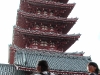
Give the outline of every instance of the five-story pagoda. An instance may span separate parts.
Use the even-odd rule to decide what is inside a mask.
[[[76,18],[67,18],[70,13],[74,7],[75,5],[75,3],[68,3],[68,0],[20,0],[20,7],[17,14],[17,21],[13,31],[13,40],[12,45],[9,46],[9,52],[10,50],[9,57],[9,63],[17,67],[15,68],[22,73],[19,74],[26,75],[30,75],[30,72],[36,73],[36,65],[39,60],[47,60],[50,67],[50,71],[55,73],[56,74],[75,74],[85,75],[87,72],[86,68],[86,64],[91,61],[90,57],[87,57],[83,56],[83,53],[65,53],[66,50],[77,41],[80,36],[80,34],[67,34],[70,29],[71,29],[78,19]],[[16,75],[18,75],[17,72]]]

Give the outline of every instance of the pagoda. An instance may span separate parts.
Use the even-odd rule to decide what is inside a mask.
[[[70,13],[74,7],[75,5],[75,3],[68,3],[68,0],[20,0],[20,6],[17,12],[17,17],[16,24],[13,28],[13,38],[12,43],[13,44],[9,45],[9,64],[0,64],[1,67],[0,68],[1,70],[0,75],[29,75],[37,73],[36,68],[37,62],[40,60],[44,60],[48,61],[49,67],[50,67],[50,71],[56,74],[64,75],[62,74],[69,75],[87,75],[87,71],[86,67],[87,63],[91,61],[91,57],[87,56],[83,56],[84,52],[78,52],[80,53],[75,52],[71,53],[66,53],[65,51],[69,48],[79,39],[81,34],[67,34],[70,30],[75,24],[77,22],[78,18],[67,18]]]

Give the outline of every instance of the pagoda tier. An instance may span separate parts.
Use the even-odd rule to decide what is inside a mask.
[[[39,31],[33,31],[35,30],[31,31],[27,30],[17,27],[14,27],[14,37],[13,44],[14,44],[22,48],[28,48],[26,47],[36,49],[41,49],[54,50],[64,52],[74,43],[77,41],[80,36],[80,34],[74,35],[76,34],[70,35],[63,35],[50,33],[46,33]]]
[[[21,10],[25,11],[25,12],[37,14],[46,15],[52,16],[63,17],[67,17],[72,10],[75,5],[75,3],[71,4],[55,3],[56,2],[41,0],[43,1],[37,0],[27,0],[25,1],[21,0],[20,9]]]
[[[46,16],[40,14],[36,15],[37,14],[32,14],[22,11],[19,10],[18,12],[17,21],[16,25],[22,28],[32,30],[39,30],[49,32],[51,32],[63,34],[69,33],[68,32],[73,26],[78,19],[79,18],[63,18],[59,17],[59,18],[46,15]]]
[[[53,71],[59,73],[61,72],[66,73],[74,72],[79,73],[85,73],[83,74],[87,73],[87,67],[86,69],[87,62],[88,64],[91,60],[91,57],[81,56],[68,55],[63,53],[55,52],[46,51],[44,50],[45,51],[41,50],[34,50],[34,51],[31,49],[20,48],[18,47],[12,46],[14,47],[10,47],[10,51],[14,51],[15,49],[14,56],[9,58],[14,59],[12,60],[13,61],[9,60],[10,63],[14,63],[19,70],[26,70],[31,69],[35,71],[36,71],[35,68],[36,70],[36,65],[38,62],[38,61],[42,59],[43,60],[47,60],[49,65],[50,71]]]

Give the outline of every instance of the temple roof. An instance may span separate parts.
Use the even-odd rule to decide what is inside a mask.
[[[63,20],[59,21],[48,20],[47,21],[45,17],[45,19],[40,19],[39,17],[35,18],[34,15],[32,19],[32,17],[28,17],[24,15],[20,14],[18,14],[17,19],[18,19],[16,25],[21,27],[26,29],[27,27],[28,25],[30,28],[31,24],[36,25],[35,23],[39,23],[39,25],[43,24],[50,25],[50,24],[56,26],[57,24],[58,27],[62,27],[61,30],[63,27],[62,33],[64,34],[68,33],[69,30],[73,27],[77,20],[77,17],[76,20],[74,20],[75,18],[74,19],[70,18],[73,20],[69,20],[65,22],[61,21]],[[42,14],[42,16],[43,16],[43,15]],[[66,17],[66,19],[67,19],[67,18]],[[55,20],[55,19],[54,18],[54,20]],[[25,28],[25,27],[26,27],[26,28]]]
[[[38,2],[54,2],[54,3],[67,3],[69,0],[61,0],[60,2],[57,2],[58,1],[52,0],[52,1],[49,0],[37,0]],[[27,0],[27,1],[34,1],[34,0]],[[36,0],[35,1],[36,1]]]
[[[64,53],[59,53],[46,51],[42,51],[34,50],[34,51],[22,49],[18,49],[17,51],[16,49],[15,55],[14,59],[15,57],[14,63],[17,67],[18,66],[30,68],[36,68],[36,66],[39,60],[47,60],[50,68],[50,70],[63,71],[67,71],[82,72],[86,72],[87,70],[86,66],[88,62],[92,61],[90,59],[90,57],[82,56],[65,55]]]
[[[42,32],[42,31],[35,31],[35,30],[33,30],[31,31],[31,30],[23,29],[19,27],[16,27],[14,28],[14,36],[18,35],[17,36],[24,35],[25,38],[27,38],[27,37],[31,37],[31,38],[37,38],[37,39],[40,39],[41,38],[41,39],[46,39],[46,40],[55,40],[55,41],[60,41],[60,42],[63,41],[62,45],[63,44],[63,47],[64,47],[63,51],[65,51],[79,39],[81,34],[69,34],[69,35],[65,34],[62,35],[62,34],[51,33],[51,32]],[[25,43],[23,43],[19,41],[21,39],[21,37],[14,39],[14,43],[15,43],[15,45],[17,45],[17,46],[22,47],[22,45],[19,45],[21,43],[23,44],[23,47],[25,47],[25,45],[24,45]],[[23,37],[22,40],[23,40]],[[25,40],[24,40],[25,41]],[[19,43],[19,44],[18,43]]]
[[[35,36],[47,37],[51,38],[49,37],[53,38],[51,37],[56,38],[63,39],[61,38],[66,39],[70,39],[70,38],[75,40],[76,38],[76,40],[82,35],[80,34],[68,34],[70,35],[66,34],[59,34],[52,32],[47,32],[36,30],[29,30],[21,28],[17,26],[14,26],[14,30],[18,32],[22,32],[20,33],[25,34]]]
[[[72,7],[72,9],[75,5],[75,3],[67,3],[69,4],[57,2],[51,1],[39,0],[27,0],[28,3],[33,4],[37,6],[38,5],[43,6],[47,6],[57,8],[57,7],[61,8],[65,8]]]
[[[20,10],[22,10],[26,12],[33,13],[33,12],[42,10],[42,13],[46,8],[46,12],[48,9],[48,11],[52,10],[53,9],[53,13],[56,9],[56,13],[54,14],[57,14],[59,12],[61,14],[61,10],[63,12],[62,15],[63,16],[60,15],[60,17],[64,17],[68,17],[68,16],[74,7],[75,5],[75,3],[63,3],[51,1],[39,0],[29,0],[23,1],[24,0],[21,1]],[[36,9],[35,10],[35,8],[36,8]],[[49,9],[50,9],[51,10],[49,10]],[[51,12],[52,12],[52,11],[51,11]]]
[[[18,10],[18,14],[23,15],[25,17],[39,20],[45,20],[53,22],[52,21],[58,22],[62,22],[65,23],[69,21],[71,22],[75,22],[79,19],[77,18],[65,18],[52,16],[44,15],[31,13],[28,13],[24,11],[20,10]]]
[[[0,64],[0,75],[26,75],[24,71],[16,70],[16,67],[14,65],[8,64]]]

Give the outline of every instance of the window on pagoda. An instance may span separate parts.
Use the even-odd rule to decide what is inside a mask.
[[[54,31],[54,28],[52,27],[50,27],[50,31]]]
[[[48,27],[43,25],[42,28],[42,30],[48,30]]]
[[[54,13],[50,12],[50,16],[53,16],[53,14]]]
[[[47,42],[45,41],[41,41],[40,47],[41,46],[47,46]]]
[[[32,45],[38,45],[38,42],[34,40],[32,43]]]
[[[50,44],[50,47],[55,47],[55,45],[52,41]]]
[[[30,43],[29,48],[34,48],[37,49],[38,48],[38,41],[35,41],[35,40],[30,40],[29,44]],[[33,41],[31,42],[31,41]]]
[[[48,12],[44,11],[44,15],[47,15],[47,13]]]
[[[39,25],[37,25],[36,24],[35,29],[39,29]]]
[[[41,10],[40,12],[38,9],[37,14],[41,14]]]

